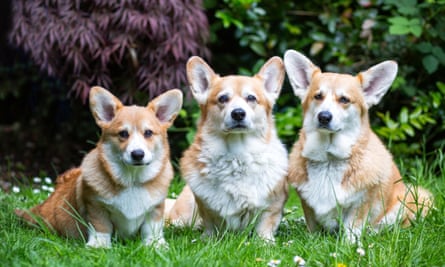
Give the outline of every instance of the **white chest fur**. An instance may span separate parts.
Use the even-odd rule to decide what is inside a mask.
[[[103,198],[100,199],[110,213],[111,219],[118,233],[123,236],[130,236],[140,229],[141,226],[145,219],[154,208],[156,206],[160,204],[164,198],[161,194],[157,195],[150,195],[146,189],[142,187],[134,186],[125,189],[115,196],[107,199]]]
[[[364,196],[364,192],[358,192],[346,189],[342,184],[343,177],[347,167],[348,167],[348,160],[331,160],[323,162],[316,162],[308,160],[306,168],[307,167],[308,181],[298,186],[298,189],[302,198],[304,198],[308,205],[312,207],[318,222],[328,229],[332,230],[338,227],[339,212],[341,212],[343,219],[355,204],[361,203],[361,200]]]
[[[216,213],[225,220],[228,227],[234,229],[244,228],[251,219],[270,204],[270,193],[285,176],[287,171],[287,153],[281,143],[277,140],[270,144],[266,144],[253,138],[248,140],[233,140],[229,146],[215,140],[206,144],[198,158],[200,162],[205,164],[206,168],[197,171],[187,179],[195,194],[205,202]]]

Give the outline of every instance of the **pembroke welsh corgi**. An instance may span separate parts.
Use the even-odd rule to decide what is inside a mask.
[[[391,155],[371,129],[368,117],[368,108],[378,103],[390,87],[396,76],[398,65],[393,61],[385,61],[355,76],[335,73],[324,73],[305,56],[293,50],[288,50],[284,57],[284,64],[295,95],[301,99],[303,111],[303,126],[300,132],[299,139],[293,146],[289,159],[289,182],[295,188],[301,200],[308,229],[312,231],[320,227],[333,232],[343,225],[347,240],[354,242],[358,241],[365,225],[369,225],[378,230],[381,226],[393,224],[400,220],[404,226],[418,215],[425,215],[432,203],[432,195],[425,189],[403,184],[399,171]]]
[[[272,111],[273,106],[280,93],[285,74],[283,62],[279,57],[274,57],[265,63],[257,74],[252,77],[234,75],[219,77],[200,57],[191,57],[188,62],[186,68],[192,94],[200,106],[201,114],[196,135],[193,143],[184,153],[180,161],[182,175],[187,184],[172,207],[167,218],[174,223],[187,225],[192,222],[194,209],[199,214],[198,219],[204,228],[204,236],[212,235],[221,231],[242,230],[252,223],[258,235],[264,240],[273,241],[274,235],[282,217],[282,210],[287,197],[287,183],[286,179],[288,163],[287,151],[277,136]]]
[[[57,178],[55,191],[46,201],[28,211],[16,210],[17,214],[32,223],[36,223],[35,219],[42,218],[49,228],[62,235],[72,237],[88,236],[87,247],[110,247],[113,232],[125,238],[139,233],[145,245],[167,246],[163,237],[164,203],[174,173],[170,162],[169,147],[167,139],[167,128],[172,124],[182,105],[182,92],[177,89],[168,91],[154,99],[146,107],[136,106],[125,106],[111,93],[100,87],[93,87],[89,94],[90,107],[96,122],[103,132],[95,148],[85,156],[80,167],[68,171]]]

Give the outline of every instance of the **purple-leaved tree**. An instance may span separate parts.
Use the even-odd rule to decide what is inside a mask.
[[[17,0],[13,2],[13,25],[9,38],[12,44],[23,49],[41,69],[49,75],[63,79],[70,87],[70,94],[86,101],[91,86],[100,85],[111,89],[126,102],[132,102],[137,90],[147,92],[151,98],[169,89],[181,86],[186,82],[185,65],[188,58],[193,55],[208,57],[209,52],[205,45],[208,35],[208,23],[200,0],[25,0]]]

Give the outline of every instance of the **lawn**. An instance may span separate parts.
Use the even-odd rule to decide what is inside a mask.
[[[17,207],[25,208],[36,204],[46,198],[52,186],[48,181],[36,179],[33,186],[18,186],[11,193],[0,192],[0,266],[194,266],[299,266],[293,261],[297,255],[303,259],[308,266],[445,266],[445,161],[443,155],[439,150],[434,161],[429,163],[424,159],[416,159],[400,165],[406,181],[425,186],[435,194],[435,208],[426,219],[417,221],[411,228],[392,227],[377,234],[366,234],[361,248],[345,243],[342,238],[342,232],[336,235],[324,233],[309,234],[306,230],[297,196],[292,190],[286,206],[284,218],[277,234],[276,245],[266,244],[247,231],[240,233],[224,233],[221,237],[208,240],[201,240],[199,230],[165,227],[165,237],[171,247],[167,250],[157,250],[151,247],[144,247],[137,238],[129,241],[114,240],[112,249],[96,249],[86,248],[84,241],[61,238],[47,231],[30,228],[20,223],[13,213],[13,209]],[[182,185],[177,180],[172,187],[172,191],[178,191]]]

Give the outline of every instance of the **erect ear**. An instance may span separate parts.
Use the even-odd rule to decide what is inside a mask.
[[[284,57],[284,63],[287,74],[295,95],[301,99],[302,102],[305,98],[307,93],[307,90],[311,82],[313,76],[315,72],[320,72],[320,69],[315,65],[306,57],[302,54],[294,50],[286,50]]]
[[[188,61],[186,67],[187,73],[187,77],[190,84],[190,88],[194,97],[199,104],[205,104],[208,98],[208,94],[212,79],[217,76],[211,68],[206,64],[204,60],[197,56],[192,56]]]
[[[160,95],[151,101],[147,106],[147,108],[151,109],[155,114],[159,121],[164,125],[168,127],[171,125],[179,112],[182,106],[183,96],[182,92],[178,89],[172,89]]]
[[[266,92],[267,97],[272,104],[278,97],[280,93],[284,79],[284,66],[282,61],[280,57],[275,56],[270,59],[262,66],[260,70],[255,76],[259,78],[263,81]]]
[[[97,124],[101,127],[113,120],[117,112],[123,105],[119,99],[112,94],[107,90],[98,86],[96,86],[91,88],[89,95],[89,99],[90,109],[94,117]]]
[[[361,81],[363,89],[365,101],[368,107],[379,103],[381,99],[388,90],[393,82],[397,74],[398,66],[395,61],[385,61],[372,67],[365,71],[358,74],[358,77]]]

